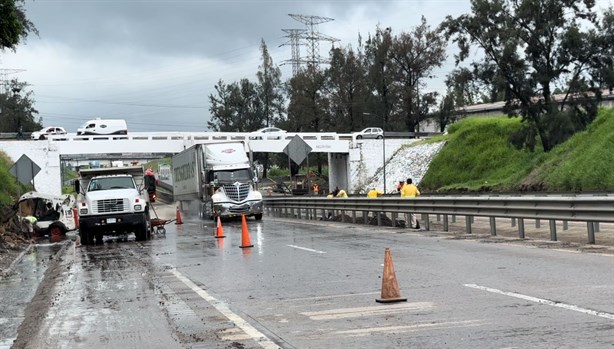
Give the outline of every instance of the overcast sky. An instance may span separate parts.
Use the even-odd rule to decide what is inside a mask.
[[[279,46],[289,41],[282,29],[304,29],[305,25],[287,16],[293,14],[329,17],[335,20],[318,26],[321,33],[340,39],[336,45],[357,47],[359,32],[363,38],[375,32],[376,26],[391,27],[394,34],[410,30],[418,24],[423,14],[432,27],[436,27],[447,15],[456,16],[470,11],[469,0],[381,1],[303,1],[163,0],[159,1],[113,0],[26,0],[27,16],[39,30],[40,37],[32,36],[13,53],[9,51],[0,53],[0,69],[24,69],[7,77],[27,82],[34,93],[35,106],[43,120],[44,126],[63,126],[71,133],[86,121],[97,117],[126,119],[130,131],[205,131],[209,113],[208,96],[214,92],[214,87],[219,79],[229,83],[245,78],[255,81],[260,59],[259,47],[261,39],[265,41],[275,64],[279,65],[291,58],[291,46]],[[442,68],[435,71],[438,78],[429,84],[430,89],[442,92],[444,88],[442,79],[454,66],[450,59]],[[291,77],[291,64],[281,65],[283,81]],[[327,57],[330,43],[321,42],[320,56]],[[303,46],[300,54],[307,54]]]

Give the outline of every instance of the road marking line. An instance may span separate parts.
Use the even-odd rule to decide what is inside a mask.
[[[377,295],[381,294],[381,291],[373,291],[375,292],[359,293],[342,294],[323,296],[303,297],[299,298],[295,298],[279,299],[281,301],[289,301],[293,302],[298,301],[303,301],[308,300],[310,301],[315,300],[334,299],[332,298],[349,297],[361,296],[370,295]]]
[[[426,330],[443,328],[447,329],[449,328],[470,327],[481,326],[482,322],[478,320],[466,320],[464,321],[452,321],[446,322],[424,323],[412,325],[398,326],[376,327],[359,329],[336,331],[333,333],[341,335],[360,336],[365,336],[377,333],[384,333],[388,334],[392,333],[413,332],[421,330]]]
[[[416,302],[412,303],[407,303],[385,306],[387,307],[377,306],[349,308],[331,309],[322,311],[308,312],[303,312],[299,314],[309,317],[312,320],[329,320],[350,318],[361,317],[384,314],[390,314],[404,312],[411,310],[425,310],[433,308],[433,303],[429,302]]]
[[[614,320],[614,314],[579,307],[575,305],[552,301],[550,300],[534,297],[513,292],[509,292],[487,287],[474,284],[464,284],[463,286],[508,296],[517,298],[529,301],[552,306],[575,311],[591,315],[602,317],[607,319]]]
[[[323,254],[327,252],[312,249],[304,247],[293,245],[286,245],[293,248],[294,248],[303,250],[311,252]]]
[[[221,313],[253,339],[262,347],[266,349],[279,349],[280,347],[238,315],[231,311],[226,304],[216,299],[185,276],[175,269],[171,269],[171,274],[172,273],[187,286],[213,306]]]

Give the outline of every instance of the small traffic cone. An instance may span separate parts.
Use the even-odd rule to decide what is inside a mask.
[[[245,215],[242,215],[242,243],[240,247],[242,248],[246,248],[253,247],[253,244],[251,244],[248,230]]]
[[[176,214],[176,220],[175,224],[180,225],[178,224],[183,224],[180,211],[179,208],[180,207],[177,207]]]
[[[223,229],[221,222],[221,220],[220,216],[218,216],[217,223],[216,233],[215,237],[218,238],[225,238],[224,232]]]
[[[386,303],[399,302],[407,301],[407,298],[402,298],[400,295],[400,290],[398,285],[390,252],[390,248],[385,248],[385,255],[384,268],[382,282],[381,298],[377,299],[376,298],[376,302],[382,303]]]

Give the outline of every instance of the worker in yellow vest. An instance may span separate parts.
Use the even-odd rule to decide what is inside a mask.
[[[414,198],[420,195],[420,192],[416,185],[414,185],[411,178],[408,178],[405,183],[401,189],[401,197],[411,199],[409,198]],[[406,222],[410,224],[411,229],[419,229],[420,225],[414,213],[406,213]]]

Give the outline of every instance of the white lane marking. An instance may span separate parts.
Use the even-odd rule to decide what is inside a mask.
[[[474,284],[464,284],[464,286],[485,291],[517,298],[529,301],[552,306],[575,311],[591,315],[602,317],[608,319],[614,320],[614,314],[610,313],[583,308],[575,305],[552,301],[550,300],[534,297],[513,292],[509,292],[487,287]]]
[[[478,320],[466,320],[464,321],[455,321],[443,322],[425,323],[412,325],[379,327],[337,331],[334,332],[334,334],[356,336],[365,336],[377,333],[383,333],[387,334],[409,332],[413,332],[421,330],[437,329],[441,328],[450,329],[448,328],[470,327],[481,326],[482,322]]]
[[[407,312],[409,310],[425,310],[433,308],[433,303],[429,302],[415,302],[413,303],[405,303],[394,305],[389,305],[384,307],[380,306],[332,309],[323,311],[307,312],[300,313],[300,314],[308,317],[312,320],[329,320],[362,317],[384,314],[391,314],[403,312]]]
[[[322,300],[335,298],[348,297],[360,296],[371,295],[377,295],[381,294],[381,291],[373,291],[375,292],[359,293],[342,294],[323,296],[318,296],[308,297],[296,298],[280,299],[280,301],[292,301],[290,302],[309,300]]]
[[[221,313],[253,339],[262,347],[266,349],[279,349],[280,347],[238,315],[231,311],[226,304],[216,299],[185,276],[175,269],[170,271],[187,286],[217,309]]]
[[[293,245],[286,245],[293,248],[294,248],[303,250],[311,252],[323,254],[327,252],[312,249],[304,247]]]

